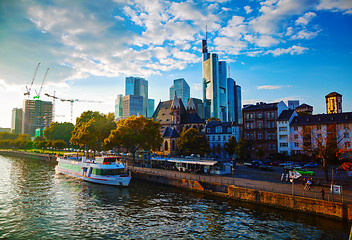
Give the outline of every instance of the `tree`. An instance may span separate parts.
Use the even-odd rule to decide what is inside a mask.
[[[78,145],[81,147],[85,146],[91,149],[96,150],[101,150],[104,139],[108,137],[110,133],[116,126],[113,113],[105,114],[101,114],[98,112],[87,111],[82,113],[80,117],[77,120],[76,125],[72,133],[72,136],[70,142],[71,144]]]
[[[74,126],[72,123],[66,122],[62,123],[56,122],[52,122],[43,132],[44,138],[47,140],[62,140],[66,142],[68,144],[72,136],[72,131],[74,130]]]
[[[108,148],[119,147],[123,147],[132,154],[134,161],[135,159],[136,151],[140,149],[147,151],[151,150],[155,150],[159,149],[162,143],[162,137],[160,133],[160,122],[155,122],[151,119],[148,119],[143,116],[135,117],[137,116],[131,116],[130,118],[124,119],[119,120],[116,124],[116,129],[112,130],[109,136],[104,141],[104,146]]]
[[[237,142],[236,138],[232,135],[232,137],[231,135],[226,143],[225,141],[225,148],[224,148],[226,152],[227,152],[229,156],[233,156],[236,151],[237,146]]]
[[[208,123],[212,121],[220,121],[220,119],[218,118],[212,117],[208,119],[207,122]]]
[[[35,138],[33,142],[33,147],[37,149],[44,149],[46,146],[47,148],[48,142],[42,137],[39,136]]]
[[[260,160],[265,154],[265,153],[262,147],[261,146],[257,147],[257,148],[255,152],[255,154]]]
[[[237,156],[240,156],[240,159],[245,160],[250,158],[250,150],[249,152],[250,145],[247,141],[246,139],[240,139],[237,144],[236,146],[236,150],[235,152]]]
[[[193,128],[189,128],[188,130],[183,129],[183,130],[180,135],[180,136],[177,140],[177,147],[180,151],[181,153],[186,154],[203,154],[209,152],[209,144],[206,138],[205,134],[199,132],[197,129]]]
[[[350,150],[346,145],[342,145],[341,143],[345,136],[344,134],[338,134],[339,132],[343,132],[338,125],[334,124],[330,124],[323,128],[319,125],[309,126],[303,126],[302,130],[297,132],[296,136],[292,136],[292,141],[298,146],[302,149],[301,151],[311,157],[321,160],[322,165],[324,169],[325,180],[328,182],[329,181],[328,172],[328,164],[343,159],[343,154]]]
[[[65,141],[58,139],[60,140],[51,140],[49,141],[49,145],[53,148],[60,151],[61,150],[68,146],[68,145]]]

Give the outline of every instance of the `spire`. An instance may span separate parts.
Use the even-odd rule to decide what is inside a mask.
[[[192,98],[190,98],[187,105],[187,111],[192,111],[196,109],[194,102]]]
[[[171,110],[172,109],[180,108],[180,103],[178,98],[177,97],[176,90],[174,96],[171,106]]]

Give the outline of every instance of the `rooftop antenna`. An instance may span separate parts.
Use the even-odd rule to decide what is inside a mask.
[[[230,78],[230,66],[228,66],[228,78]]]
[[[207,24],[206,26],[206,42],[207,40]]]

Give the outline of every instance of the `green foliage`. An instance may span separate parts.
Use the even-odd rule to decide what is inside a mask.
[[[124,119],[119,120],[116,124],[116,129],[112,130],[108,138],[104,140],[104,144],[105,148],[122,147],[126,148],[128,152],[132,153],[133,157],[135,157],[135,154],[138,149],[144,150],[146,151],[159,149],[162,143],[162,138],[159,130],[160,126],[160,123],[154,121],[143,116],[136,117],[132,115],[130,118]]]
[[[48,142],[48,146],[49,146],[55,149],[60,150],[61,150],[68,146],[68,145],[65,141],[61,140],[51,140]]]
[[[256,156],[260,159],[265,155],[265,153],[262,147],[258,147],[255,152]]]
[[[9,148],[14,149],[28,149],[32,147],[32,142],[30,139],[29,135],[23,134],[17,134],[7,133],[5,134],[0,134],[0,148],[7,149]]]
[[[66,122],[62,123],[56,122],[52,122],[43,132],[44,138],[47,140],[62,140],[66,142],[68,144],[72,136],[72,132],[74,128],[74,126],[72,123]]]
[[[6,132],[0,132],[0,139],[13,140],[17,139],[20,135],[23,135],[21,134],[12,133]]]
[[[70,142],[71,144],[78,145],[81,147],[86,146],[91,149],[96,150],[101,150],[104,139],[108,137],[110,133],[116,126],[113,113],[105,114],[101,114],[98,112],[87,111],[82,113],[80,117],[77,120],[76,125],[72,133],[72,136]]]
[[[233,156],[233,155],[236,151],[237,146],[237,142],[236,138],[232,135],[232,137],[231,135],[227,142],[225,142],[225,148],[224,148],[227,153],[231,156]]]
[[[177,140],[177,147],[181,153],[186,154],[203,154],[209,152],[210,147],[205,135],[206,134],[200,134],[198,130],[193,128],[190,128],[187,130],[184,129],[181,133],[180,136]]]
[[[37,136],[33,142],[33,147],[37,149],[42,149],[46,148],[48,144],[46,140],[42,137],[38,136],[38,138]]]
[[[236,146],[236,150],[235,152],[237,156],[240,156],[240,159],[245,160],[250,158],[250,153],[249,148],[250,146],[246,139],[240,139],[237,144]]]

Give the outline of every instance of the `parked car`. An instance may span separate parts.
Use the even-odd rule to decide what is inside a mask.
[[[278,165],[282,166],[292,166],[295,164],[291,161],[287,161]]]
[[[318,166],[318,164],[314,162],[310,162],[310,163],[304,165],[304,167],[309,168],[313,168]]]
[[[303,175],[308,176],[313,176],[315,174],[314,171],[309,170],[305,169],[295,169],[292,171],[295,171]]]
[[[265,159],[263,162],[263,164],[268,165],[269,165],[273,162],[272,161],[271,159]]]
[[[259,169],[263,171],[273,171],[272,167],[269,165],[268,165],[263,164],[259,166]]]
[[[278,160],[276,161],[272,162],[271,161],[270,166],[278,166],[283,162]]]
[[[247,167],[252,168],[259,168],[261,164],[262,165],[265,165],[259,160],[253,160],[250,162],[246,162],[243,164]]]

